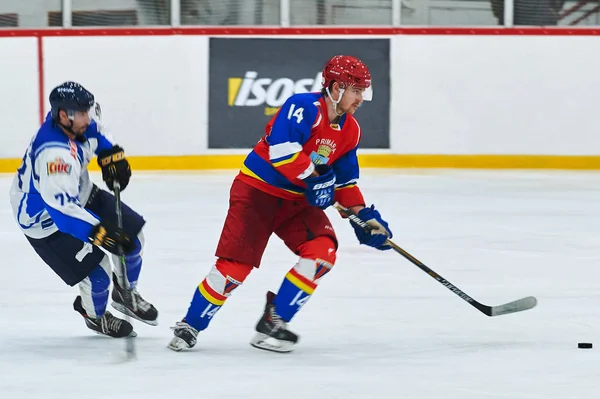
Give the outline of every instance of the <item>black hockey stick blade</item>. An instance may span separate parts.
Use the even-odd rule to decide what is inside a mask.
[[[495,306],[491,306],[485,305],[475,300],[460,289],[427,266],[389,239],[385,243],[391,246],[393,250],[401,255],[411,262],[459,297],[477,309],[484,314],[491,317],[513,313],[524,311],[532,308],[537,305],[537,299],[534,297],[527,297],[501,305]],[[361,219],[349,209],[336,202],[333,206],[353,223],[361,227],[366,231],[371,231],[373,227]]]

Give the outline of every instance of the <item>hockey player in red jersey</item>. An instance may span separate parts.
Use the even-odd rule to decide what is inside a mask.
[[[349,56],[338,55],[328,61],[323,71],[323,90],[319,93],[295,94],[288,99],[266,127],[266,134],[249,154],[231,187],[229,209],[216,251],[217,262],[196,289],[192,301],[184,318],[173,327],[174,337],[169,344],[169,348],[176,351],[191,348],[196,344],[198,332],[204,330],[235,288],[241,285],[254,268],[258,268],[269,238],[274,232],[299,259],[285,276],[277,293],[268,292],[265,310],[256,327],[256,334],[250,343],[255,347],[278,352],[290,352],[298,340],[298,336],[286,328],[288,324],[313,293],[320,281],[334,266],[338,244],[334,230],[323,210],[336,201],[355,212],[375,228],[369,233],[355,226],[355,232],[360,243],[382,250],[389,249],[385,242],[392,234],[388,226],[374,206],[367,207],[357,183],[359,172],[357,150],[362,134],[359,124],[353,115],[364,100],[370,100],[372,93],[370,72],[360,59]]]

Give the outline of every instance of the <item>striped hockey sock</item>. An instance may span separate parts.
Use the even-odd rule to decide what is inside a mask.
[[[320,259],[314,260],[301,258],[297,264],[287,273],[280,287],[274,302],[277,314],[285,321],[289,322],[312,295],[317,286],[320,279],[330,271],[333,265]]]

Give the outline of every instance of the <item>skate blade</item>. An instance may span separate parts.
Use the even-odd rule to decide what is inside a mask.
[[[118,311],[139,321],[152,326],[157,326],[158,324],[157,318],[156,320],[146,320],[142,319],[129,310],[128,308],[121,304],[113,301],[111,305],[114,309]]]
[[[137,337],[137,333],[134,331],[131,332],[128,336],[120,337],[113,337],[109,335],[93,330],[91,331],[98,335],[110,338],[122,339],[123,338],[135,338]]]
[[[181,351],[185,349],[191,349],[191,346],[188,345],[186,341],[178,337],[174,337],[170,342],[167,347],[172,350],[177,352]]]
[[[280,353],[288,353],[293,351],[295,344],[290,342],[286,341],[279,340],[262,333],[257,333],[250,342],[251,345],[256,348],[270,351]]]

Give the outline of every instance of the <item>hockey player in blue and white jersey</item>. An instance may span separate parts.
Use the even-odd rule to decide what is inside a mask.
[[[112,307],[150,325],[157,325],[158,312],[155,307],[141,297],[136,288],[142,264],[141,256],[144,243],[142,229],[146,220],[127,206],[122,203],[123,229],[116,227],[115,196],[95,186],[90,179],[87,168],[93,157],[97,155],[103,179],[111,191],[116,180],[123,191],[130,181],[131,171],[122,148],[114,143],[101,132],[91,113],[99,108],[90,92],[77,83],[67,82],[51,90],[50,97],[51,111],[37,133],[33,138],[13,181],[10,197],[14,215],[22,231],[38,255],[67,285],[79,287],[80,295],[76,297],[73,308],[84,317],[86,326],[97,333],[113,337],[136,336],[131,323],[113,316],[107,309],[111,276],[113,281]],[[119,244],[125,252],[126,273],[117,268],[113,274],[111,263],[119,265],[118,248]]]

